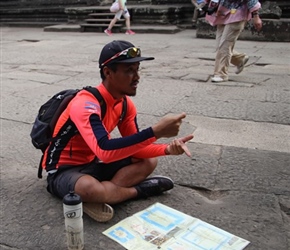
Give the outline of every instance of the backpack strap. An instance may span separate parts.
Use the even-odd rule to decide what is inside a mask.
[[[37,175],[40,180],[42,178],[42,174],[43,168],[42,167],[42,163],[44,156],[44,154],[42,154],[39,164],[38,169],[38,175]]]

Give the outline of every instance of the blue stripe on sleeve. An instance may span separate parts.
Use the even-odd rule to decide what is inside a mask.
[[[95,114],[92,114],[89,120],[95,136],[97,138],[98,146],[103,150],[114,150],[122,148],[124,148],[137,144],[153,137],[154,137],[154,134],[152,128],[150,127],[130,136],[123,137],[111,139],[108,138],[108,135],[101,121],[99,116]]]

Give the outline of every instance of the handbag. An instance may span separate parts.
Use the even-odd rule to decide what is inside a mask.
[[[111,6],[110,8],[110,12],[115,13],[119,11],[120,10],[119,3],[118,2],[114,2]]]

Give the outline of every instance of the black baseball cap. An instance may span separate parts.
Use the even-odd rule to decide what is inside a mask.
[[[129,48],[131,48],[135,47],[133,44],[127,41],[121,40],[114,40],[104,46],[100,54],[99,61],[99,65],[100,69],[103,66],[115,63],[133,63],[142,61],[147,60],[154,60],[154,57],[141,57],[141,54],[135,57],[128,57],[125,55],[121,55],[111,60],[107,63],[105,65],[101,65],[103,64],[111,58],[120,52],[121,52]]]

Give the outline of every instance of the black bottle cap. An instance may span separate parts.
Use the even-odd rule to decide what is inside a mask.
[[[77,194],[74,193],[74,191],[70,191],[69,194],[65,195],[63,199],[63,203],[66,205],[77,205],[81,203],[82,202],[81,197]]]

